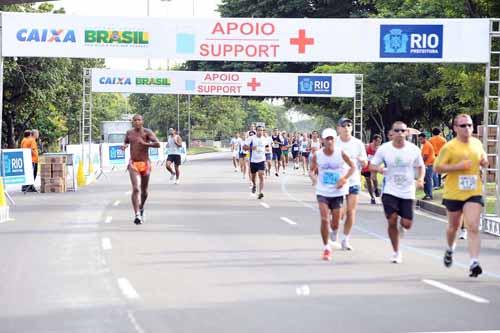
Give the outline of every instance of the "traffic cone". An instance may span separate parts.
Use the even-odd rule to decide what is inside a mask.
[[[4,178],[0,177],[0,207],[4,207],[7,206],[7,203],[5,194],[4,189],[4,184],[3,179]]]
[[[77,174],[77,183],[79,187],[82,187],[86,185],[86,178],[84,172],[84,165],[83,160],[80,160],[79,162]]]

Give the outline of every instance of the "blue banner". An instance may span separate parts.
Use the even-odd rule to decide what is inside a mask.
[[[380,32],[380,58],[443,58],[443,25],[381,25]]]
[[[121,149],[121,145],[116,145],[112,146],[109,146],[109,159],[111,164],[114,165],[124,165],[125,163],[125,151]]]
[[[25,184],[26,180],[25,170],[24,163],[24,155],[22,151],[3,151],[4,175],[4,181],[6,185],[13,184]]]

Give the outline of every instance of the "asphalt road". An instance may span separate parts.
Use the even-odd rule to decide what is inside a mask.
[[[486,331],[500,328],[500,239],[483,235],[481,262],[485,272],[479,279],[467,277],[468,258],[464,241],[459,241],[455,265],[448,270],[442,266],[445,222],[439,218],[418,213],[413,228],[403,240],[404,263],[390,264],[391,247],[386,238],[386,224],[381,205],[369,205],[367,198],[362,196],[352,240],[354,252],[335,250],[332,263],[321,261],[322,246],[319,234],[319,217],[313,189],[308,178],[291,170],[284,176],[267,178],[264,200],[258,200],[250,194],[248,182],[232,170],[229,160],[218,155],[215,159],[191,161],[184,165],[181,185],[173,185],[162,167],[156,167],[152,174],[145,225],[133,225],[128,173],[115,172],[76,193],[56,194],[12,194],[17,204],[10,209],[14,220],[0,224],[0,332],[162,332],[415,332]]]

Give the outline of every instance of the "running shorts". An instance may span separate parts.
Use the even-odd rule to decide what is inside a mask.
[[[388,219],[393,213],[397,213],[401,217],[409,220],[413,220],[413,213],[414,209],[413,207],[414,203],[414,199],[404,199],[388,194],[382,194],[382,201],[385,215]]]
[[[182,165],[181,164],[181,155],[173,154],[171,154],[167,156],[167,161],[173,162],[176,166]]]
[[[484,200],[482,196],[473,196],[463,201],[459,200],[457,200],[443,199],[442,202],[443,204],[449,212],[453,212],[460,211],[462,210],[464,205],[468,202],[474,202],[479,204],[484,207]]]
[[[343,205],[343,198],[342,196],[336,197],[328,197],[320,195],[317,195],[317,199],[318,203],[322,203],[327,204],[328,208],[332,210],[333,209],[340,209]]]
[[[150,174],[151,170],[151,164],[149,160],[145,161],[136,161],[130,160],[129,163],[129,170],[132,170],[138,173],[142,176],[147,176]]]

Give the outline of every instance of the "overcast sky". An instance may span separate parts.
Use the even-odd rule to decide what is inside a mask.
[[[64,7],[68,14],[92,16],[138,16],[147,17],[147,0],[61,0],[53,2],[56,8]],[[159,17],[164,17],[189,18],[193,16],[193,8],[195,17],[218,17],[219,13],[215,11],[221,0],[172,0],[168,1],[156,0],[149,0],[150,4],[150,16]],[[108,67],[116,69],[134,69],[141,70],[146,68],[147,63],[146,59],[109,58],[106,61]],[[152,59],[152,68],[156,69],[161,66],[166,69],[167,63],[167,59]],[[170,66],[175,62],[170,59]]]

